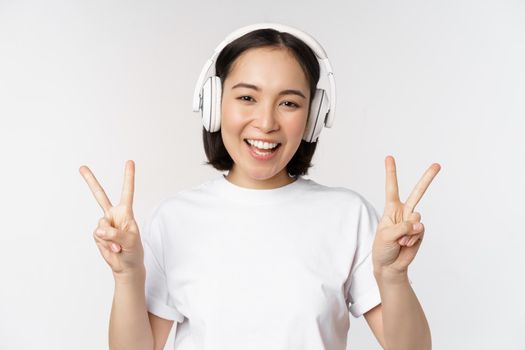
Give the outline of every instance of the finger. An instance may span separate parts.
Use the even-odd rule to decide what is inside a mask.
[[[131,160],[126,162],[125,167],[125,175],[124,182],[121,199],[120,203],[132,209],[133,198],[134,192],[134,182],[135,166],[134,162]]]
[[[105,239],[100,238],[95,234],[94,233],[93,237],[97,245],[98,245],[106,250],[111,250],[110,247],[110,242],[103,240]]]
[[[102,228],[111,227],[113,227],[110,221],[111,220],[104,216],[100,218],[98,222],[98,226]]]
[[[80,166],[79,171],[88,185],[98,203],[103,210],[105,214],[109,216],[109,211],[112,205],[105,192],[93,174],[87,166]]]
[[[386,177],[386,203],[393,202],[399,202],[398,186],[396,170],[395,160],[392,156],[388,155],[385,159]]]
[[[421,178],[415,187],[412,191],[405,204],[404,209],[404,217],[406,217],[411,213],[412,213],[415,207],[420,200],[434,178],[440,170],[441,166],[437,163],[433,163],[426,171]]]
[[[415,223],[417,223],[421,221],[421,214],[418,212],[414,212],[410,214],[407,220],[408,221],[414,224]],[[406,245],[410,242],[411,236],[408,234],[407,234],[398,239],[398,243],[401,245]]]
[[[421,220],[421,214],[418,212],[413,212],[409,214],[407,221],[409,221],[413,223],[420,222]]]
[[[409,247],[413,246],[413,245],[421,243],[422,240],[424,235],[424,227],[422,231],[422,232],[413,236],[408,242],[406,245]]]
[[[419,223],[420,227],[418,228],[414,228],[415,223],[408,221],[403,221],[389,229],[388,235],[390,235],[393,241],[397,241],[401,245],[407,245],[414,236],[420,234],[424,231],[424,225],[421,223]]]
[[[104,247],[107,248],[107,246],[108,242],[104,241],[103,239],[99,238],[97,234],[94,233],[97,231],[94,231],[93,234],[93,238],[96,244],[97,243],[99,245]]]
[[[103,226],[101,227],[97,227],[97,228],[94,233],[95,236],[106,241],[111,242],[117,243],[119,246],[126,245],[126,237],[123,233],[123,232],[113,227],[109,226]]]
[[[407,242],[406,246],[408,247],[411,247],[416,243],[419,241],[420,241],[420,235],[415,235],[414,237],[410,238],[411,239]]]
[[[385,229],[387,233],[385,235],[390,238],[390,241],[396,241],[403,237],[404,236],[410,236],[416,233],[414,229],[413,228],[414,223],[407,221],[403,221],[390,227]]]
[[[121,251],[121,246],[116,243],[110,241],[106,241],[103,239],[96,236],[98,235],[94,235],[94,238],[97,245],[102,249],[106,251],[106,253],[110,251],[117,253]]]
[[[122,249],[122,245],[127,245],[131,243],[128,240],[129,236],[123,234],[123,232],[111,225],[110,221],[107,218],[103,217],[99,219],[98,226],[94,233],[94,235],[108,243],[107,249],[116,252],[120,252]]]
[[[116,253],[119,253],[121,250],[121,246],[113,242],[111,244],[111,250]]]

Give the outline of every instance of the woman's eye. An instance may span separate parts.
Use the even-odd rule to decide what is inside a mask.
[[[298,108],[299,106],[295,103],[290,101],[286,101],[283,103],[288,103],[292,104],[287,106],[289,107]]]
[[[252,99],[252,97],[250,96],[240,96],[238,99],[245,101],[250,101],[242,98],[246,97],[250,99]]]
[[[283,103],[287,104],[286,107],[290,107],[295,109],[300,107],[296,103],[289,101],[284,101]],[[238,99],[242,101],[251,102],[253,101],[253,98],[250,96],[244,95],[246,96],[241,96],[236,99]]]

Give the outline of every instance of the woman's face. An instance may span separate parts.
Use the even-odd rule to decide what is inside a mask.
[[[264,47],[249,49],[243,52],[232,65],[231,70],[223,85],[221,112],[221,133],[224,145],[235,163],[226,177],[229,181],[242,187],[264,189],[281,187],[294,181],[286,172],[286,166],[299,147],[306,125],[308,108],[310,97],[309,84],[301,67],[295,58],[285,49]],[[248,144],[247,140],[260,140],[280,144],[268,157],[260,154],[269,150],[259,150]],[[260,147],[264,145],[255,144]]]

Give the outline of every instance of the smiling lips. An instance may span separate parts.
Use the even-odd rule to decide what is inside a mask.
[[[245,140],[246,145],[247,145],[251,155],[256,159],[259,160],[268,160],[272,158],[277,152],[280,148],[281,144],[279,142],[276,147],[269,149],[271,150],[265,149],[261,149],[253,145],[249,144],[249,142]],[[261,143],[258,142],[254,143],[261,147]]]

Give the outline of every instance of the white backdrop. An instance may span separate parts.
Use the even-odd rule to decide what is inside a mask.
[[[523,349],[525,322],[523,256],[525,241],[522,220],[525,192],[525,5],[524,1],[416,1],[324,1],[320,3],[298,1],[156,1],[0,1],[0,210],[3,225],[0,236],[0,349],[107,349],[107,332],[113,293],[113,278],[91,235],[102,212],[77,169],[84,164],[91,168],[113,202],[119,201],[126,159],[136,161],[135,214],[139,224],[161,200],[216,175],[217,171],[205,165],[199,116],[190,110],[194,85],[202,66],[218,43],[234,29],[252,23],[270,21],[296,26],[313,35],[324,47],[331,60],[337,84],[337,110],[333,128],[323,130],[308,178],[329,186],[344,186],[360,192],[382,213],[384,201],[384,157],[390,153],[396,158],[400,192],[403,202],[430,163],[437,162],[442,168],[417,208],[426,227],[425,240],[409,270],[414,289],[424,309],[431,328],[434,349]],[[380,349],[364,318],[351,318],[348,349]],[[175,326],[165,347],[171,349]]]

